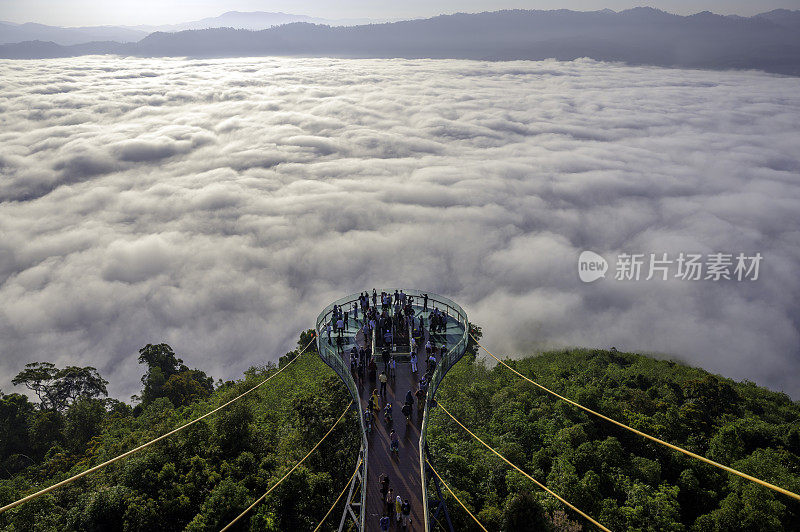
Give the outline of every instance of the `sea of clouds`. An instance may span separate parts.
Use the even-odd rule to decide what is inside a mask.
[[[111,395],[124,398],[140,389],[137,350],[146,343],[168,342],[187,363],[217,377],[234,378],[251,365],[272,361],[295,345],[299,331],[312,327],[318,311],[342,295],[383,286],[420,288],[445,295],[459,302],[484,331],[487,346],[509,355],[565,346],[611,347],[673,356],[736,379],[749,379],[800,398],[800,80],[754,72],[716,72],[623,66],[586,60],[500,63],[440,60],[359,60],[276,58],[197,60],[86,57],[70,59],[0,62],[0,389],[9,394],[11,378],[30,361],[96,366],[109,381]],[[614,281],[614,259],[620,252],[678,252],[763,254],[758,281]],[[612,262],[606,278],[587,285],[578,279],[577,257],[588,248]]]

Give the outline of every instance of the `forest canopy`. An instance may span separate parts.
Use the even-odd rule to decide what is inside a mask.
[[[545,393],[499,364],[492,366],[468,354],[446,375],[436,399],[467,427],[539,481],[612,530],[650,531],[765,530],[800,530],[800,505],[794,500],[659,445],[588,414]],[[556,392],[637,429],[799,494],[800,490],[800,405],[783,394],[769,391],[750,382],[739,383],[675,362],[613,351],[574,349],[507,361],[514,369]],[[591,525],[508,466],[465,432],[440,409],[432,409],[427,443],[439,473],[489,530],[567,530],[594,529]],[[478,530],[472,520],[449,495],[445,495],[457,530]]]
[[[295,349],[274,362],[249,368],[241,380],[217,383],[199,369],[189,369],[168,344],[147,344],[138,353],[143,369],[141,402],[135,406],[106,397],[105,382],[94,368],[58,368],[46,362],[27,366],[14,380],[41,398],[37,404],[21,393],[0,394],[0,506],[124,452],[212,410],[285,367],[284,373],[221,412],[150,448],[0,516],[0,531],[45,530],[219,530],[280,478],[329,430],[350,398],[339,378],[316,355],[312,331],[303,331]],[[800,530],[800,508],[795,501],[612,426],[546,394],[500,365],[487,364],[471,341],[465,357],[450,370],[437,393],[437,400],[470,429],[521,468],[612,530],[656,531],[755,530]],[[638,429],[795,492],[800,492],[800,404],[749,382],[738,383],[680,363],[613,351],[574,349],[509,360],[511,367],[553,390]],[[591,530],[586,522],[481,446],[435,406],[431,411],[428,438],[431,459],[448,485],[490,531]],[[312,530],[350,477],[360,447],[359,422],[352,410],[302,466],[255,508],[241,530]],[[449,494],[444,494],[456,530],[477,530],[477,526]],[[334,530],[337,519],[331,519],[323,529]],[[431,501],[439,496],[430,484]]]

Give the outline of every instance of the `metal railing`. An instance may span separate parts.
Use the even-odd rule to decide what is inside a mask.
[[[366,485],[368,458],[368,447],[366,435],[366,428],[364,422],[364,414],[358,389],[349,368],[345,364],[342,357],[322,336],[326,334],[327,328],[334,305],[344,306],[358,300],[358,296],[347,296],[336,301],[324,309],[317,319],[316,324],[318,353],[322,360],[337,373],[349,391],[357,409],[361,433],[361,452],[358,459],[363,461],[363,484],[361,490],[360,517],[359,530],[365,531],[366,507]]]

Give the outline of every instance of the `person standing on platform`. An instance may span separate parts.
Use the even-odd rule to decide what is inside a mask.
[[[428,294],[426,293],[427,294],[423,294],[423,299],[424,303],[423,307],[423,311],[427,311],[428,309]]]
[[[385,372],[381,372],[379,376],[380,386],[380,395],[385,398],[386,396],[386,384],[388,379],[386,374]]]
[[[348,311],[344,311],[343,318],[344,328],[345,330],[349,330],[349,326]]]

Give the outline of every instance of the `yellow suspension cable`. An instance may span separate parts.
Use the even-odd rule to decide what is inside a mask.
[[[305,352],[314,340],[313,339],[302,349],[302,351],[283,367],[273,374],[235,398],[207,413],[175,429],[122,454],[55,484],[0,508],[0,514],[74,481],[144,449],[159,441],[179,432],[224,408],[258,388],[279,374],[288,367]]]
[[[257,499],[247,508],[222,529],[220,532],[224,532],[229,529],[240,519],[244,516],[252,509],[263,500],[279,485],[298,467],[302,464],[331,433],[341,420],[347,413],[353,402],[352,399],[336,421],[327,432],[302,459],[298,462],[279,480],[265,493]]]
[[[522,378],[548,393],[587,412],[618,426],[662,445],[708,464],[726,471],[785,495],[800,501],[800,495],[752,476],[714,461],[648,434],[615,420],[556,393],[522,374],[494,355],[483,346],[470,333],[470,336],[476,343],[482,349],[500,363]]]
[[[446,409],[438,400],[436,404],[459,425],[472,436],[504,461],[526,477],[548,493],[595,525],[605,532],[611,532],[610,530],[588,515],[548,488],[543,484],[511,462],[492,447],[487,444],[479,437],[467,428]]]
[[[358,464],[350,478],[346,483],[344,488],[334,502],[325,515],[316,527],[313,532],[317,532],[338,503],[341,498],[347,490],[356,474],[357,474],[360,468],[361,464],[361,459],[359,459]]]
[[[449,487],[443,479],[434,468],[430,462],[430,461],[426,459],[426,462],[431,469],[434,473],[439,479],[448,491],[465,510],[472,518],[484,532],[488,532],[488,531],[465,505]]]

